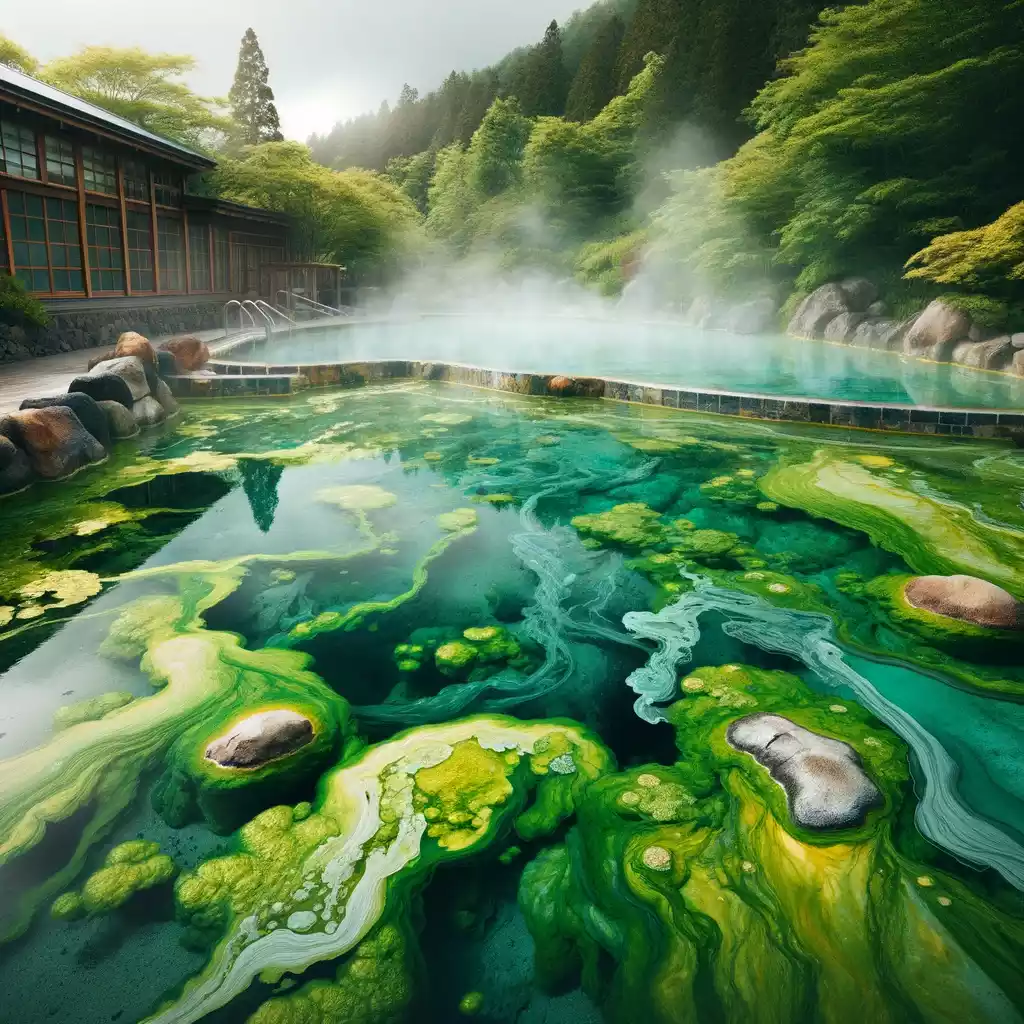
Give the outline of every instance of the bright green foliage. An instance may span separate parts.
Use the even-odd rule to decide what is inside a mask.
[[[38,68],[38,61],[22,47],[7,36],[0,34],[0,65],[6,65],[29,74],[34,74]]]
[[[54,902],[51,908],[51,916],[67,920],[111,912],[126,903],[134,894],[169,882],[178,870],[169,856],[160,853],[158,843],[141,840],[132,840],[115,847],[108,853],[103,867],[88,878],[79,893],[65,893]]]
[[[0,322],[17,326],[26,325],[43,328],[49,324],[50,318],[42,304],[36,297],[28,293],[23,283],[18,279],[6,273],[0,273]]]
[[[912,256],[908,262],[907,277],[930,280],[938,284],[959,286],[973,290],[1024,297],[1024,201],[1011,207],[991,223],[973,230],[955,232],[937,237],[926,247]]]
[[[278,113],[275,106],[273,92],[268,83],[269,73],[263,53],[255,33],[251,27],[246,30],[241,42],[237,66],[229,97],[233,117],[238,129],[239,141],[247,145],[254,145],[265,142],[283,141]]]
[[[610,295],[618,294],[624,285],[626,268],[631,264],[638,261],[646,246],[647,234],[643,229],[619,236],[609,242],[594,242],[582,246],[576,258],[574,270],[576,279],[597,288],[602,294]]]
[[[113,112],[153,132],[197,148],[204,148],[211,135],[228,133],[233,126],[220,112],[216,101],[197,96],[179,79],[194,68],[196,62],[191,56],[172,54],[150,54],[138,48],[120,49],[92,45],[71,56],[57,59],[47,64],[41,72],[43,78],[57,87]]]
[[[221,197],[285,213],[293,218],[293,256],[343,263],[356,278],[376,268],[392,266],[405,246],[413,241],[418,216],[413,202],[382,175],[360,170],[333,172],[311,161],[308,149],[299,143],[271,142],[249,148],[241,159],[224,159],[211,177]]]
[[[491,197],[517,185],[521,176],[521,167],[525,145],[530,134],[530,120],[523,115],[518,101],[513,97],[507,100],[496,99],[484,117],[471,142],[468,151],[468,185],[479,198]]]
[[[474,203],[468,181],[468,160],[466,152],[456,143],[438,151],[434,172],[428,191],[428,214],[426,220],[426,228],[429,234],[460,248],[468,239],[467,221]]]
[[[411,157],[399,156],[391,158],[386,165],[385,174],[396,186],[410,198],[421,213],[426,215],[428,202],[428,191],[435,167],[436,151],[426,150]]]

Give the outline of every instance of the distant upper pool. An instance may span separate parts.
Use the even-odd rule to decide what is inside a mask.
[[[270,344],[246,345],[231,352],[230,359],[281,365],[395,358],[460,362],[496,369],[601,376],[631,381],[727,391],[840,400],[911,403],[926,406],[1024,408],[1024,378],[904,358],[900,354],[775,336],[746,336],[704,331],[676,324],[497,316],[492,320],[475,317],[435,316],[399,320],[358,322],[275,337]]]

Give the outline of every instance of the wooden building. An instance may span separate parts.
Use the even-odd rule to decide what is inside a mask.
[[[36,296],[66,310],[80,300],[173,296],[195,296],[197,300],[255,295],[260,288],[260,266],[287,259],[288,220],[280,214],[187,193],[187,176],[216,166],[210,158],[8,67],[0,65],[0,270],[15,274]]]

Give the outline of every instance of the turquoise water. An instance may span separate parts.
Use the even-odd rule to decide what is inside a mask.
[[[907,403],[928,406],[1024,408],[1024,381],[1009,376],[905,358],[898,354],[794,339],[780,335],[749,336],[704,331],[674,324],[566,319],[443,317],[434,316],[400,321],[358,323],[330,329],[305,330],[264,343],[235,350],[225,358],[285,364],[395,358],[460,362],[493,369],[602,376],[644,383],[669,384],[693,388],[829,399]]]
[[[960,510],[939,535],[944,559],[999,553],[1015,572],[1024,562],[1024,462],[1008,445],[733,420],[622,403],[529,398],[425,381],[259,400],[185,403],[181,417],[58,486],[32,488],[0,504],[0,1023],[321,1024],[624,1024],[1018,1022],[1024,1009],[1024,664],[1022,636],[1011,633],[984,649],[956,634],[915,633],[872,586],[927,570],[936,523],[909,496]],[[885,798],[861,823],[824,834],[794,827],[779,785],[722,739],[729,723],[756,712],[780,714],[851,746]],[[286,706],[337,724],[333,747],[306,762],[302,746],[255,771],[210,772],[206,745],[242,717]],[[811,488],[778,498],[778,476],[825,457],[860,488],[845,498],[861,517],[854,527],[820,514]],[[143,840],[174,874],[110,879],[128,844]],[[417,844],[373,898],[346,882],[366,878],[413,834]],[[872,527],[887,506],[917,514],[922,536]],[[321,879],[342,891],[341,928],[309,924],[325,908]],[[382,758],[367,789],[344,788],[374,758]],[[111,711],[88,704],[113,691],[120,701]],[[752,1013],[748,993],[764,991],[765,1013]],[[417,795],[403,805],[403,771]],[[452,805],[425,805],[439,791]]]

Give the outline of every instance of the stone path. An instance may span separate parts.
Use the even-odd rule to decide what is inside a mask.
[[[10,363],[0,363],[0,414],[16,411],[25,398],[55,395],[65,392],[72,379],[86,372],[88,359],[111,346],[101,346]],[[191,332],[195,336],[208,342],[221,336],[224,331],[218,330]],[[172,336],[149,339],[156,345]]]

